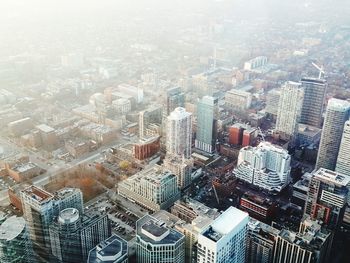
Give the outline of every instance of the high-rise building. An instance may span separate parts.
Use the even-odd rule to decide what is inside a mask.
[[[0,226],[0,262],[4,262],[29,263],[33,262],[33,253],[31,240],[30,240],[25,221],[22,217],[11,216],[4,221]]]
[[[170,207],[175,201],[179,199],[180,193],[178,188],[176,176],[168,171],[164,171],[161,166],[156,165],[147,168],[134,175],[123,181],[118,184],[118,194],[123,196],[134,201],[141,206],[142,206],[149,210],[153,211],[157,211],[161,209],[166,209]]]
[[[311,219],[320,220],[326,225],[331,228],[336,228],[342,220],[343,215],[346,207],[347,200],[349,196],[350,176],[341,174],[333,171],[322,168],[313,172],[311,176],[306,202],[304,210],[304,214],[310,216]]]
[[[50,251],[49,226],[53,220],[55,214],[54,195],[46,191],[35,186],[30,186],[22,191],[21,195],[23,210],[23,215],[27,224],[30,236],[30,238],[34,243],[38,247],[43,250]]]
[[[291,82],[293,81],[287,81],[281,89],[281,94],[280,96],[278,110],[276,124],[276,130],[281,134],[282,138],[290,139],[297,134],[297,125],[300,120],[301,113],[303,102],[304,95],[304,91],[302,87],[301,88],[301,83]]]
[[[322,227],[315,221],[305,218],[300,225],[299,232],[297,233],[285,229],[281,230],[277,238],[272,263],[325,263],[329,262],[329,254],[331,243],[331,233]]]
[[[350,120],[345,123],[339,151],[336,166],[336,172],[338,172],[350,176]]]
[[[176,176],[177,180],[178,188],[183,189],[187,187],[191,184],[192,180],[191,175],[192,177],[193,159],[191,158],[185,158],[180,156],[174,155],[166,155],[166,156],[163,162],[163,166],[165,170],[169,171]]]
[[[234,207],[230,207],[211,223],[206,229],[202,231],[198,238],[198,246],[197,263],[205,263],[209,262],[214,263],[245,263],[245,255],[247,231],[247,226],[249,219],[248,214]]]
[[[324,105],[327,86],[326,81],[322,79],[308,78],[302,78],[301,82],[304,90],[304,98],[302,110],[301,112],[300,123],[308,125],[317,127],[321,127],[323,109]]]
[[[169,116],[171,112],[173,112],[176,108],[185,106],[185,93],[180,90],[182,89],[178,87],[174,87],[167,90],[166,95],[166,112],[165,110],[166,116]]]
[[[281,91],[279,90],[273,89],[267,93],[266,104],[265,112],[273,119],[276,120],[278,112],[278,110],[279,100],[281,95]]]
[[[316,169],[325,168],[331,170],[335,170],[337,160],[345,122],[349,119],[350,107],[350,102],[342,100],[331,98],[328,103],[323,127],[319,149],[317,159],[316,165]]]
[[[57,203],[59,208],[55,210],[56,216],[57,216],[59,212],[67,208],[74,208],[78,210],[80,214],[83,214],[83,196],[82,191],[78,188],[63,188],[54,193],[56,203]]]
[[[112,235],[112,236],[105,240],[101,242],[94,248],[90,250],[88,259],[86,263],[128,263],[128,242],[116,235]]]
[[[247,241],[246,250],[246,262],[253,263],[272,263],[273,259],[273,255],[275,248],[276,242],[280,231],[275,228],[254,219],[250,218],[248,225]]]
[[[238,158],[237,166],[232,173],[238,178],[251,184],[256,185],[269,191],[281,191],[286,186],[289,181],[289,177],[291,168],[290,164],[291,158],[287,150],[267,142],[262,142],[256,147],[247,146],[241,149]]]
[[[218,101],[218,99],[213,97],[208,96],[204,96],[201,100],[198,101],[197,106],[197,127],[196,134],[195,147],[205,152],[212,153],[215,148],[217,129]]]
[[[183,263],[185,260],[185,238],[183,234],[174,229],[168,228],[165,223],[149,215],[146,215],[140,219],[136,223],[136,255],[138,263],[156,263],[160,262],[177,263]]]
[[[166,151],[167,149],[167,155],[175,155],[182,156],[188,159],[191,155],[192,139],[192,114],[187,112],[184,108],[179,107],[172,111],[167,118],[167,146]]]
[[[60,262],[65,263],[86,262],[90,250],[102,241],[107,239],[111,235],[111,231],[107,215],[98,215],[92,216],[80,215],[78,210],[74,208],[68,208],[61,211],[58,217],[50,227],[51,253]]]
[[[151,126],[159,126],[159,130],[160,129],[162,122],[162,108],[160,105],[156,105],[146,109],[146,110],[140,112],[139,115],[139,136],[141,139],[150,135],[152,135],[154,129],[155,128]]]

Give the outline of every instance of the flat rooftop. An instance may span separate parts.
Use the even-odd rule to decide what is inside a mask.
[[[36,128],[43,132],[48,133],[53,132],[56,130],[51,127],[45,124],[39,124],[41,125],[37,125]]]
[[[55,197],[50,193],[33,185],[23,190],[22,193],[41,203],[43,202],[51,199]]]
[[[225,211],[217,218],[214,221],[202,234],[203,235],[212,240],[216,242],[218,241],[224,236],[228,234],[237,227],[239,226],[239,224],[243,221],[247,221],[248,223],[248,217],[249,219],[248,213],[242,211],[232,206]]]
[[[350,176],[338,173],[324,168],[320,168],[320,169],[313,173],[313,176],[324,182],[329,183],[329,182],[334,184],[338,186],[345,186],[345,187],[350,184]]]
[[[20,235],[23,231],[25,228],[25,219],[24,221],[23,217],[11,216],[3,223],[0,226],[0,240],[10,241],[14,239]]]

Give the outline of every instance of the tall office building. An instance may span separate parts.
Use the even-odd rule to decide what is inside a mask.
[[[210,96],[205,96],[200,100],[198,101],[197,106],[197,127],[196,134],[195,147],[203,151],[208,153],[212,153],[215,149],[217,131],[218,99]]]
[[[33,262],[33,253],[31,240],[30,240],[25,221],[22,217],[11,216],[4,221],[0,226],[0,262],[4,262],[29,263]]]
[[[54,193],[55,198],[55,203],[57,203],[58,207],[55,212],[55,216],[57,216],[59,212],[67,208],[74,208],[78,210],[80,214],[83,214],[83,195],[82,191],[78,188],[63,188]]]
[[[54,195],[39,188],[35,186],[30,186],[22,191],[21,195],[23,210],[23,215],[25,219],[28,226],[30,237],[34,244],[40,249],[49,252],[50,248],[49,230],[49,226],[52,222],[55,214],[54,203]]]
[[[51,250],[54,257],[60,262],[65,263],[86,262],[90,250],[94,248],[97,244],[106,239],[111,235],[111,231],[107,215],[98,215],[92,216],[80,215],[78,210],[74,208],[68,208],[61,211],[58,217],[50,227]]]
[[[217,218],[203,231],[201,233],[198,238],[198,246],[197,263],[205,263],[209,262],[214,263],[245,263],[245,255],[247,231],[247,226],[249,219],[248,214],[234,207],[230,207]]]
[[[297,133],[297,126],[300,119],[302,108],[304,95],[304,91],[300,83],[289,81],[284,84],[282,88],[278,106],[278,110],[276,124],[276,130],[281,134],[282,138],[289,139],[294,137]]]
[[[138,204],[144,207],[149,210],[153,211],[157,211],[161,209],[166,209],[170,207],[174,202],[180,198],[180,193],[178,188],[176,176],[168,171],[164,171],[161,166],[155,165],[145,169],[123,181],[118,184],[118,194],[123,196],[134,201]]]
[[[128,263],[128,242],[116,235],[112,235],[112,236],[105,240],[101,242],[94,248],[90,250],[88,259],[86,263]]]
[[[350,176],[350,120],[345,123],[339,151],[336,166],[336,172],[338,172]]]
[[[269,191],[280,191],[288,184],[291,167],[290,165],[291,157],[288,153],[288,151],[280,147],[267,142],[262,142],[256,147],[247,146],[241,149],[238,158],[237,166],[232,173],[238,178],[251,184],[256,185]]]
[[[321,220],[326,225],[331,228],[336,228],[342,222],[342,218],[345,210],[349,195],[350,176],[337,173],[333,171],[322,168],[313,172],[310,179],[306,202],[304,210],[304,214],[315,220]]]
[[[331,98],[328,103],[323,127],[319,149],[317,159],[316,165],[316,169],[325,168],[331,170],[335,170],[337,160],[345,122],[349,119],[350,107],[350,102],[342,100]]]
[[[308,78],[302,78],[301,80],[302,86],[304,90],[304,98],[303,105],[301,113],[300,123],[308,125],[317,127],[321,127],[323,109],[324,105],[327,86],[326,81],[322,79]]]
[[[136,223],[136,257],[138,263],[156,263],[160,262],[177,263],[181,263],[185,262],[185,238],[183,234],[174,229],[168,228],[165,223],[149,215],[146,215],[140,219]]]
[[[175,155],[182,156],[188,159],[191,155],[192,139],[192,114],[187,112],[184,108],[179,107],[172,111],[167,118],[167,143],[166,141],[167,146],[166,151],[167,149],[167,155]]]
[[[165,110],[166,116],[169,116],[172,111],[179,107],[184,107],[185,105],[185,93],[183,93],[179,87],[175,87],[167,90],[166,95],[166,112]]]

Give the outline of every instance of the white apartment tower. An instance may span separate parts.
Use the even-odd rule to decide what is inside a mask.
[[[276,131],[280,132],[282,136],[288,139],[293,137],[296,133],[298,123],[300,119],[302,108],[304,95],[304,91],[300,83],[289,81],[284,84],[282,88],[278,106],[278,110],[276,124]]]
[[[187,112],[184,108],[179,107],[172,111],[167,118],[167,146],[166,151],[167,149],[167,154],[172,155],[185,156],[183,157],[188,158],[191,156],[192,134],[192,114]]]
[[[343,100],[335,99],[333,98],[329,100],[327,107],[326,114],[322,131],[321,139],[318,154],[316,165],[316,169],[323,168],[335,171],[337,160],[342,138],[344,127],[345,122],[349,119],[350,107],[350,102]]]
[[[217,218],[206,228],[199,234],[197,249],[198,247],[197,262],[200,263],[245,263],[245,255],[247,231],[247,225],[249,221],[249,217],[248,214],[234,207],[230,207]]]
[[[344,126],[342,138],[338,155],[336,166],[336,172],[344,174],[350,176],[350,120],[348,120],[345,124]]]

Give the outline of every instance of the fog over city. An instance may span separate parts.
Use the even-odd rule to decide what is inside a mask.
[[[0,0],[0,263],[134,263],[350,263],[350,109],[350,0]]]

